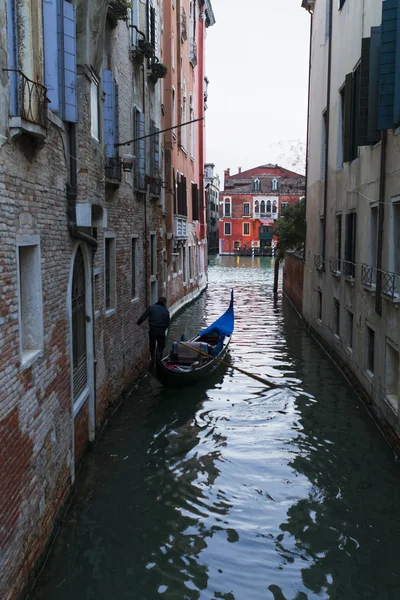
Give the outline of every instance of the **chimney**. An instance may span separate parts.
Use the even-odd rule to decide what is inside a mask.
[[[242,169],[241,165],[239,168],[238,166],[238,173],[241,174],[242,170]]]
[[[227,180],[230,176],[230,168],[229,168],[224,171],[224,186],[226,189],[227,181]]]

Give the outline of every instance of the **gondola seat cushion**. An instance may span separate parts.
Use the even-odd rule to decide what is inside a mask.
[[[205,358],[199,351],[203,352],[209,355],[211,355],[212,348],[208,344],[201,342],[185,342],[185,345],[174,341],[172,348],[171,355],[171,359],[180,364],[190,364],[195,361],[201,361]]]

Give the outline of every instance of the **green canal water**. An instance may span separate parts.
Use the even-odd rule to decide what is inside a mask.
[[[228,306],[230,289],[235,288],[236,327],[229,355],[236,365],[262,375],[280,377],[287,386],[273,391],[233,370],[223,368],[207,382],[179,392],[164,390],[148,376],[137,386],[105,430],[94,452],[89,454],[79,474],[74,500],[31,598],[35,600],[81,600],[224,599],[229,600],[400,599],[400,467],[358,398],[332,363],[308,335],[290,306],[281,299],[275,304],[272,295],[273,265],[270,259],[212,258],[207,292],[174,320],[172,335],[189,334],[208,324]]]

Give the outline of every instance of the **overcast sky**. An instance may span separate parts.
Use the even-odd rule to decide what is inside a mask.
[[[222,182],[224,168],[231,167],[231,173],[236,173],[239,166],[244,169],[279,161],[284,166],[290,166],[290,157],[285,165],[279,143],[283,142],[285,154],[291,140],[306,140],[307,93],[308,85],[308,57],[310,16],[301,6],[301,0],[211,0],[217,24],[207,29],[206,54],[206,73],[210,81],[209,87],[208,108],[206,112],[207,162],[214,162]]]

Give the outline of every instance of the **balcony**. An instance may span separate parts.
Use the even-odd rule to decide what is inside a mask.
[[[399,281],[399,275],[390,272],[380,271],[381,281],[381,290],[382,294],[388,297],[394,302],[400,302],[400,297],[399,290],[400,292]]]
[[[179,240],[180,239],[187,239],[188,235],[187,234],[187,217],[185,216],[174,216],[174,231],[175,239]]]
[[[329,262],[330,272],[336,277],[341,275],[341,259],[333,257],[329,257]]]
[[[108,15],[111,21],[113,27],[116,27],[118,20],[128,21],[129,15],[130,3],[125,0],[114,0],[109,2],[108,11]]]
[[[122,176],[121,160],[120,157],[107,157],[105,165],[105,175],[106,183],[110,183],[117,187],[120,184]]]
[[[47,88],[41,84],[30,79],[21,70],[3,69],[10,73],[11,101],[11,111],[12,115],[9,120],[10,136],[17,137],[22,134],[25,134],[43,143],[47,133],[48,109]]]
[[[348,281],[353,282],[354,282],[355,276],[355,265],[352,261],[343,260],[342,263],[342,271],[343,275]]]
[[[190,41],[189,60],[192,66],[194,67],[196,66],[198,61],[197,58],[197,45],[196,41],[191,39]]]
[[[314,265],[317,271],[323,271],[324,269],[324,261],[322,255],[318,254],[314,254]]]

